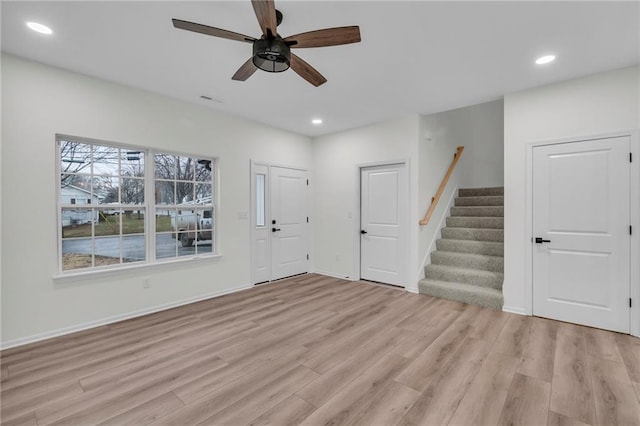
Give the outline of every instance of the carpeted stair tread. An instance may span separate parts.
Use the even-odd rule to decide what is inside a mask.
[[[504,217],[504,206],[465,206],[459,207],[453,206],[450,212],[453,217],[457,216],[461,216],[486,217]]]
[[[493,256],[504,256],[504,242],[498,242],[477,241],[469,240],[440,239],[436,241],[436,247],[438,251],[444,251],[462,253],[468,253]]]
[[[419,282],[420,293],[456,301],[464,303],[477,305],[496,310],[501,310],[503,305],[503,296],[501,291],[496,289],[483,287],[463,283],[438,281],[436,280],[424,279]]]
[[[503,305],[502,287],[504,278],[504,187],[492,187],[490,188],[464,188],[458,190],[458,195],[454,200],[454,205],[450,210],[450,216],[446,218],[446,226],[441,229],[441,238],[435,241],[436,249],[430,255],[431,263],[425,266],[425,278],[419,282],[419,293],[500,310]]]
[[[496,272],[465,268],[435,264],[430,264],[425,266],[425,278],[439,281],[456,282],[469,284],[501,290],[504,278],[504,274],[500,272]]]
[[[504,196],[470,196],[468,197],[456,197],[454,201],[455,206],[504,206]]]
[[[489,187],[487,188],[460,188],[458,191],[458,196],[461,197],[490,196],[504,196],[504,187]]]
[[[492,256],[476,254],[441,251],[438,250],[431,253],[431,262],[437,264],[453,266],[497,272],[504,272],[504,258],[500,256]]]
[[[504,232],[502,229],[482,228],[445,227],[441,229],[442,238],[460,240],[488,241],[503,242],[504,238]]]
[[[504,225],[504,217],[477,217],[461,216],[453,217],[455,216],[450,216],[446,218],[446,223],[447,227],[477,228],[503,229]]]

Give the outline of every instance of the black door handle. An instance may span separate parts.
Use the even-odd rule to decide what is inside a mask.
[[[362,235],[367,234],[367,231],[363,230],[360,231],[360,232]]]
[[[536,237],[535,239],[535,243],[540,244],[544,243],[548,243],[552,242],[550,240],[546,240],[540,237]]]
[[[282,231],[281,230],[280,228],[274,228],[276,227],[272,228],[272,232]]]

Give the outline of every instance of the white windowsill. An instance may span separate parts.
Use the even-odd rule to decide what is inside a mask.
[[[52,278],[55,284],[60,284],[71,283],[81,281],[90,278],[99,278],[122,275],[126,273],[139,272],[149,273],[149,271],[167,269],[165,268],[187,267],[191,265],[197,264],[222,258],[222,254],[215,254],[213,255],[195,256],[178,258],[169,260],[157,261],[153,263],[148,262],[144,263],[138,263],[110,268],[67,272],[55,274]]]

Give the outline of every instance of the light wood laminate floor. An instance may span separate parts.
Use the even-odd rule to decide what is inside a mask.
[[[352,424],[373,425],[417,424],[440,425],[597,425],[640,425],[640,339],[628,336],[539,318],[514,315],[360,282],[352,282],[315,275],[305,275],[214,299],[1,352],[1,417],[3,425],[65,424],[70,425],[184,425],[207,424],[234,425]]]

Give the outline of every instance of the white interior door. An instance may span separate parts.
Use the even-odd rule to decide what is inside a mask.
[[[404,273],[405,269],[405,238],[404,221],[407,204],[406,191],[405,169],[404,165],[391,165],[387,166],[361,168],[361,258],[360,275],[361,279],[403,286],[405,285]]]
[[[630,328],[630,310],[629,306],[630,288],[630,165],[629,161],[630,137],[620,137],[533,147],[533,154],[533,304],[533,314],[580,324],[628,333]]]

